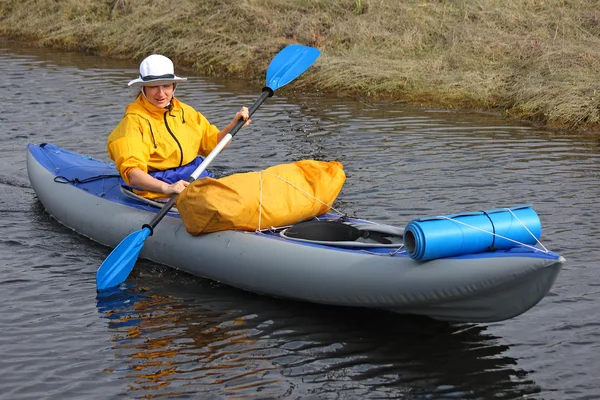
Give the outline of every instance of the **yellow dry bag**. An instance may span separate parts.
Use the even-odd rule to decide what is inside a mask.
[[[336,161],[329,162],[310,160],[304,160],[293,163],[277,165],[261,171],[235,174],[219,179],[205,178],[194,181],[178,196],[177,207],[187,231],[192,235],[225,230],[240,230],[251,231],[293,224],[328,212],[345,182],[345,175],[342,164]]]

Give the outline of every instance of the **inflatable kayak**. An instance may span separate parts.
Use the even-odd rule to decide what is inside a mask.
[[[565,259],[556,253],[528,245],[505,246],[489,251],[455,255],[441,254],[441,258],[427,259],[427,251],[415,251],[415,241],[427,233],[428,226],[410,231],[410,246],[414,253],[425,254],[414,260],[404,246],[404,229],[364,220],[327,215],[294,226],[257,232],[223,231],[193,236],[187,232],[177,211],[170,211],[147,239],[139,257],[258,294],[331,305],[362,307],[388,310],[399,313],[424,315],[440,320],[470,322],[491,322],[515,317],[537,304],[551,288]],[[28,148],[27,165],[30,181],[39,201],[56,220],[76,232],[106,246],[115,247],[129,234],[147,224],[160,209],[127,193],[113,164],[68,151],[51,144],[30,144]],[[522,218],[532,215],[528,210],[510,212]]]

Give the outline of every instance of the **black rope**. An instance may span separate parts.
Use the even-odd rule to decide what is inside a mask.
[[[56,176],[54,179],[55,182],[65,184],[82,184],[104,179],[111,178],[120,178],[120,174],[106,174],[94,176],[80,180],[79,178],[75,178],[71,180],[63,176]]]
[[[496,235],[495,226],[490,216],[486,211],[482,211],[483,214],[489,219],[492,226],[492,234],[493,232],[492,238],[492,242],[488,249],[491,252],[498,250],[495,247],[495,241]]]

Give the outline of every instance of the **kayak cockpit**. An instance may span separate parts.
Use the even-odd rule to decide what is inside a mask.
[[[403,247],[403,229],[391,226],[340,218],[332,220],[318,218],[311,220],[298,223],[282,230],[279,235],[287,239],[325,245],[343,247],[375,247],[398,248]]]

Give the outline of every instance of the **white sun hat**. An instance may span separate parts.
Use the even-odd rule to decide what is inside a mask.
[[[174,69],[173,62],[168,58],[162,55],[156,54],[152,54],[144,59],[141,63],[139,69],[140,73],[139,77],[129,82],[127,86],[138,88],[144,86],[156,86],[171,83],[176,83],[186,81],[188,78],[179,77],[174,74]]]

